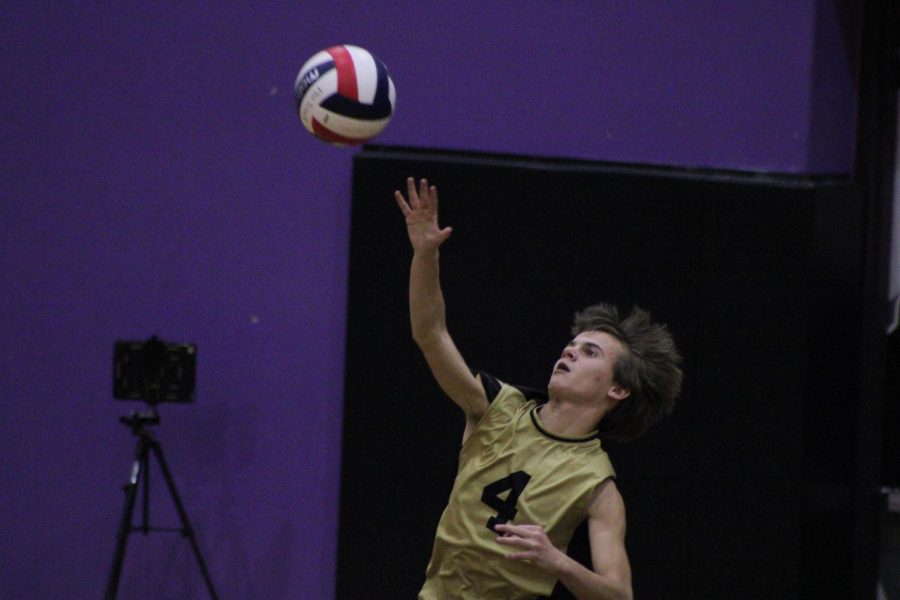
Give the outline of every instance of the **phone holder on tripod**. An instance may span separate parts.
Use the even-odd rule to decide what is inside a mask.
[[[138,438],[135,456],[128,481],[124,486],[125,502],[118,533],[112,568],[107,583],[105,599],[112,600],[116,598],[128,537],[131,533],[139,531],[146,535],[154,531],[177,532],[189,540],[210,596],[214,600],[218,597],[167,463],[164,458],[160,442],[154,438],[150,428],[161,423],[156,407],[161,402],[192,402],[194,398],[196,363],[196,346],[192,344],[171,344],[163,342],[154,336],[145,342],[117,341],[114,348],[114,398],[145,401],[149,406],[147,410],[120,417],[120,422],[128,426]],[[150,457],[151,453],[157,460],[181,523],[181,528],[167,528],[151,527],[149,520]],[[141,526],[133,525],[133,514],[139,487],[143,489]]]

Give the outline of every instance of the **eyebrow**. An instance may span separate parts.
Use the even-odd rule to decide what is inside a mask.
[[[574,339],[569,342],[570,346],[581,344],[582,345],[591,347],[595,349],[601,353],[604,357],[606,354],[602,347],[595,343],[587,341],[576,342]]]

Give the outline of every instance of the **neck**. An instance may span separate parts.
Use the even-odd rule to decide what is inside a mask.
[[[578,437],[587,435],[595,431],[607,410],[606,404],[598,404],[586,405],[582,403],[576,403],[551,396],[548,402],[541,408],[540,417],[543,424],[550,432],[562,436]]]

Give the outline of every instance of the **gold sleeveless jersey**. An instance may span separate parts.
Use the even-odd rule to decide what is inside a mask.
[[[541,524],[554,545],[565,552],[574,530],[585,520],[589,502],[596,487],[615,473],[596,433],[580,438],[561,437],[548,432],[541,424],[538,401],[527,398],[518,388],[502,384],[484,416],[462,446],[457,474],[448,504],[439,523],[424,586],[418,600],[518,600],[550,595],[556,582],[555,577],[528,563],[504,558],[513,548],[497,543],[493,526],[498,523]]]

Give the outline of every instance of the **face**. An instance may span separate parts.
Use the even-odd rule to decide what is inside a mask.
[[[548,387],[551,395],[564,398],[598,401],[607,400],[617,401],[627,396],[628,392],[616,384],[613,378],[613,369],[615,362],[625,349],[620,341],[605,332],[597,331],[586,331],[577,335],[564,349],[561,357],[554,366]]]

